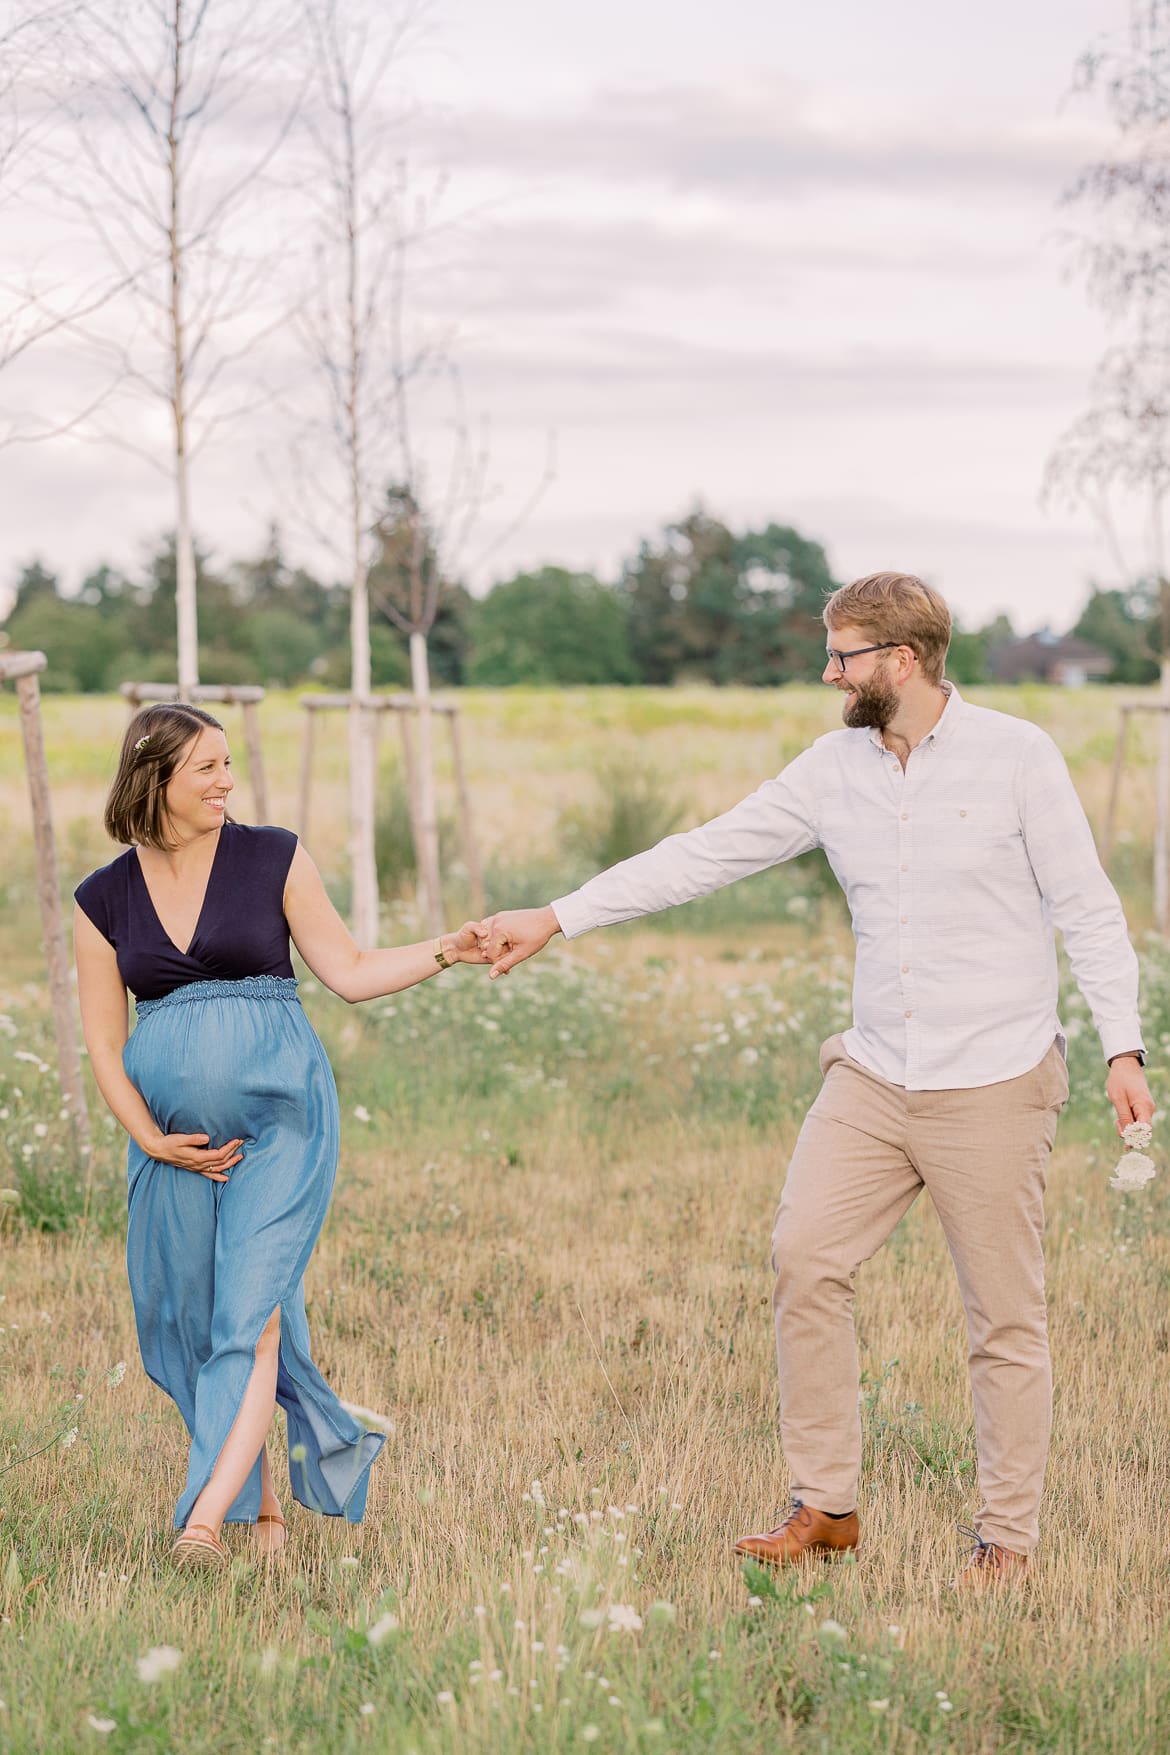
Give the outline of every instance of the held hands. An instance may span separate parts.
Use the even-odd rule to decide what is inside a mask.
[[[1133,1121],[1151,1122],[1155,1112],[1155,1104],[1142,1067],[1137,1057],[1128,1053],[1116,1057],[1110,1062],[1105,1094],[1115,1110],[1117,1131],[1120,1136]]]
[[[483,964],[491,961],[483,941],[483,922],[467,922],[457,932],[440,935],[439,944],[448,963],[461,962]]]
[[[483,960],[491,964],[489,979],[505,974],[518,963],[538,953],[561,928],[551,905],[543,907],[499,912],[477,925],[477,930]]]

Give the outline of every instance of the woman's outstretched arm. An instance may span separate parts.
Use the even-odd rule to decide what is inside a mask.
[[[476,923],[467,923],[457,931],[407,946],[360,950],[329,898],[315,863],[302,845],[298,844],[288,875],[284,895],[284,909],[294,943],[308,967],[323,984],[351,1004],[400,991],[439,973],[443,966],[435,953],[441,948],[446,962],[486,963],[491,960],[479,948]]]

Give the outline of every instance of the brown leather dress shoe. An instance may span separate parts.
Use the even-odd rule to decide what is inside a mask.
[[[963,1533],[973,1537],[975,1545],[965,1566],[950,1582],[950,1590],[973,1591],[984,1591],[1017,1586],[1025,1582],[1029,1569],[1029,1556],[993,1542],[984,1542],[977,1531],[959,1526]]]
[[[832,1517],[798,1500],[793,1500],[790,1512],[777,1528],[764,1534],[744,1536],[735,1543],[735,1552],[763,1564],[781,1566],[794,1563],[810,1556],[823,1556],[856,1550],[859,1545],[859,1523],[856,1511],[844,1517]]]

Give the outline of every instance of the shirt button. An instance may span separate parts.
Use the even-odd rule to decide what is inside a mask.
[[[960,817],[966,818],[967,813],[966,809],[960,809],[959,813]]]
[[[900,867],[901,872],[907,872],[909,868],[907,863],[903,863]]]
[[[911,1010],[906,1010],[904,1013],[904,1017],[908,1019],[913,1015]]]
[[[905,821],[909,820],[909,812],[901,812],[901,820]]]
[[[905,974],[910,972],[910,966],[906,965],[903,965],[901,971],[901,972]]]
[[[902,915],[900,918],[900,923],[904,924],[908,923],[908,916]]]

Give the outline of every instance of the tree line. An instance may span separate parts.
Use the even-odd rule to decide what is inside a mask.
[[[443,686],[470,686],[711,683],[769,686],[816,677],[823,662],[822,605],[837,584],[823,547],[786,524],[740,531],[698,508],[641,544],[613,582],[552,564],[514,574],[477,599],[459,581],[445,580],[430,640],[431,666]],[[50,663],[43,686],[62,692],[108,692],[124,681],[175,680],[176,545],[167,539],[133,577],[103,564],[89,573],[76,593],[66,596],[57,577],[38,560],[20,571],[0,645],[45,650]],[[287,559],[274,529],[261,555],[217,568],[200,552],[197,565],[202,637],[199,671],[209,682],[350,687],[349,585],[323,581]],[[416,562],[403,554],[404,518],[395,496],[389,496],[370,573],[372,684],[381,690],[410,686],[408,642],[392,612],[405,606]],[[1114,661],[1109,680],[1137,685],[1157,677],[1157,588],[1093,592],[1072,632],[1105,650]],[[961,685],[989,680],[988,653],[1015,633],[1001,616],[977,629],[956,628],[947,671]]]

